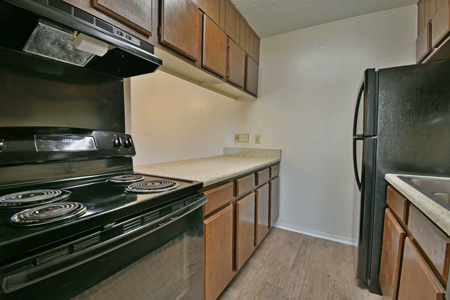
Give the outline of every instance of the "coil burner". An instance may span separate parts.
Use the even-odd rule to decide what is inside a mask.
[[[16,208],[21,207],[22,208],[30,207],[42,204],[55,202],[59,201],[63,201],[70,196],[71,192],[64,190],[58,190],[42,189],[40,190],[34,190],[21,192],[10,194],[5,195],[0,197],[0,208]]]
[[[128,174],[126,175],[122,175],[113,177],[108,181],[115,183],[131,183],[141,181],[145,179],[145,177],[141,175]]]
[[[176,189],[179,185],[177,182],[168,180],[150,180],[148,181],[144,181],[136,183],[129,185],[126,189],[126,191],[130,192],[139,193],[156,193],[168,191],[174,189]]]
[[[76,202],[63,202],[61,203],[53,203],[25,210],[18,213],[11,217],[12,224],[29,226],[41,225],[55,222],[74,218],[83,215],[87,210],[86,206],[80,203]]]

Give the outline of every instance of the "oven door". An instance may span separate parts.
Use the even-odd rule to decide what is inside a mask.
[[[190,200],[181,201],[161,209],[157,212],[153,211],[113,225],[108,229],[85,238],[84,242],[79,240],[48,251],[49,255],[43,254],[25,259],[3,269],[16,269],[2,276],[3,291],[0,295],[1,299],[109,299],[203,299],[203,206],[207,198],[202,195]],[[52,252],[55,258],[61,249],[68,249],[69,252],[57,259],[52,259]],[[163,217],[155,218],[145,225],[145,220],[156,214]],[[46,262],[45,257],[50,257],[50,261]]]

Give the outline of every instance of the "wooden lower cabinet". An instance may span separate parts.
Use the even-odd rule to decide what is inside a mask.
[[[251,255],[255,248],[255,193],[252,192],[241,200],[236,201],[236,272],[240,269]]]
[[[277,177],[276,178],[272,180],[269,182],[270,198],[270,205],[269,203],[270,209],[270,228],[275,224],[278,219],[279,215],[280,205],[280,179],[281,178]]]
[[[205,300],[211,300],[216,299],[225,288],[234,276],[233,255],[233,234],[234,230],[233,221],[233,204],[230,204],[220,211],[204,221],[204,267],[205,285],[204,294]]]
[[[406,234],[402,227],[394,216],[389,207],[385,212],[383,239],[380,273],[379,279],[383,295],[383,299],[387,300],[391,300],[397,299],[398,286],[400,273],[400,268],[403,250],[403,246]]]
[[[256,222],[255,220],[256,225],[255,230],[256,228],[256,239],[255,246],[259,245],[268,232],[270,227],[269,216],[269,184],[266,183],[262,186],[256,190]]]
[[[400,300],[443,300],[445,297],[445,291],[420,253],[409,237],[406,238],[403,257],[398,298]]]

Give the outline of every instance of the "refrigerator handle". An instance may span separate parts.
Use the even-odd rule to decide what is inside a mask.
[[[355,177],[356,181],[359,191],[361,191],[361,182],[359,176],[358,168],[357,163],[357,152],[356,154],[357,148],[357,142],[361,140],[364,140],[364,137],[361,135],[357,135],[353,137],[353,164]]]
[[[361,86],[359,91],[357,100],[354,114],[353,131],[353,136],[356,136],[357,134],[357,125],[358,119],[359,107],[361,103],[361,97],[364,91],[364,82],[362,82]]]

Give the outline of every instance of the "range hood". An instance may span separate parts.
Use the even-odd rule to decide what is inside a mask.
[[[122,78],[135,76],[153,72],[162,65],[162,60],[154,55],[154,49],[152,45],[120,29],[60,0],[0,0],[0,25],[3,29],[0,47],[15,51],[19,51],[75,65],[106,74]]]

